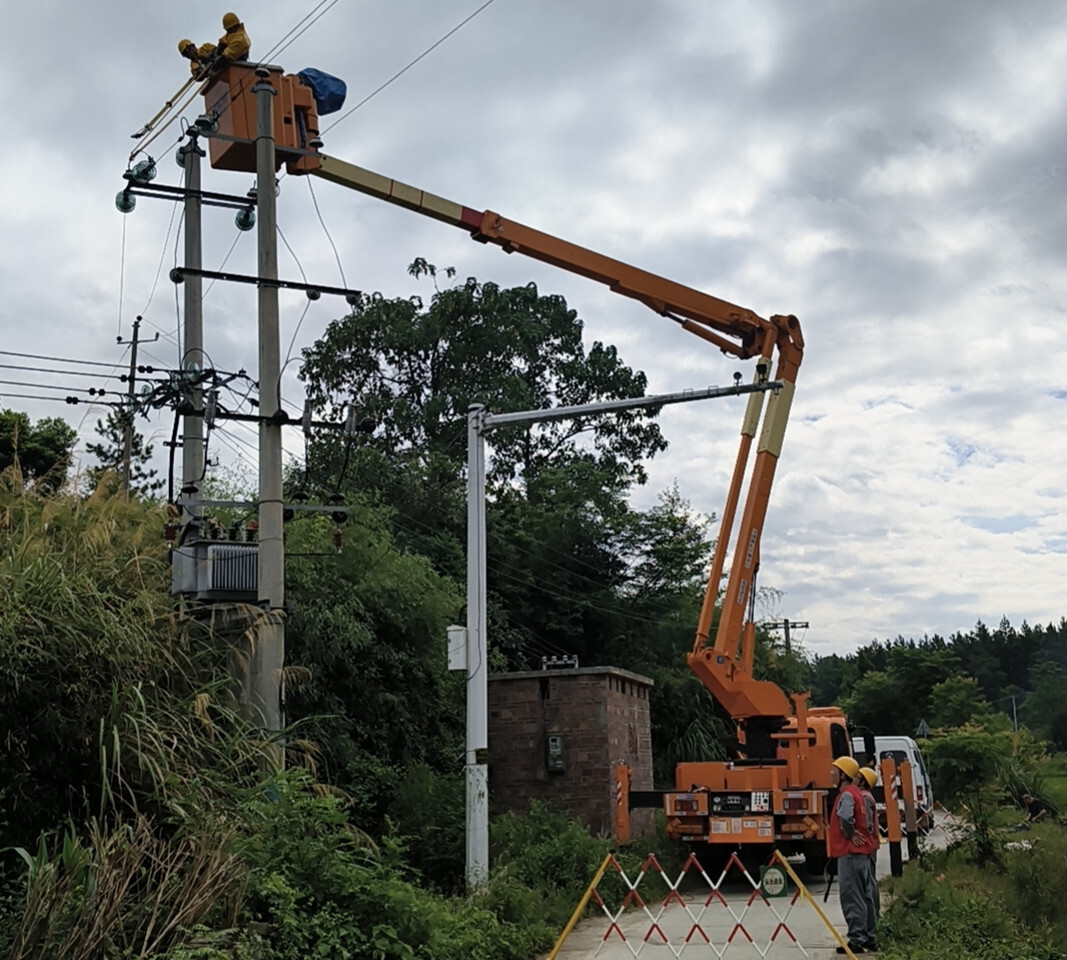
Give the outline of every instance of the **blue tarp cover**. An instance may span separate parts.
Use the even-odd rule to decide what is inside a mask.
[[[315,68],[305,68],[297,74],[305,84],[311,88],[320,116],[332,113],[341,109],[345,101],[347,90],[345,82],[340,79]]]

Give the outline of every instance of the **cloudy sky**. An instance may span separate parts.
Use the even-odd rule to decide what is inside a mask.
[[[808,345],[762,545],[762,584],[782,592],[770,615],[811,622],[802,640],[813,653],[846,652],[874,639],[968,630],[977,620],[1043,623],[1067,614],[1060,587],[1067,578],[1067,462],[1064,299],[1067,6],[1050,0],[581,0],[495,0],[459,31],[325,135],[326,152],[479,209],[487,208],[753,309],[799,316]],[[7,9],[0,186],[0,361],[62,370],[72,365],[13,358],[10,351],[126,364],[117,335],[128,338],[137,313],[161,340],[143,348],[145,361],[171,367],[177,360],[175,291],[166,274],[181,249],[172,204],[146,199],[125,219],[113,206],[136,131],[186,78],[177,39],[216,39],[223,7],[199,0],[168,4],[40,2]],[[739,365],[663,319],[590,283],[471,242],[461,232],[317,180],[311,184],[350,286],[396,296],[431,292],[404,270],[414,257],[505,284],[536,281],[542,291],[563,293],[585,320],[587,339],[615,342],[627,362],[648,372],[651,393],[730,382]],[[305,18],[306,30],[270,59],[292,72],[313,65],[347,80],[351,108],[477,9],[484,0],[351,0],[258,3],[239,9],[261,57]],[[672,447],[651,465],[651,484],[634,498],[643,507],[673,481],[701,512],[719,512],[735,453],[741,401],[711,401],[666,409],[660,420]],[[306,179],[285,178],[279,202],[282,277],[341,285],[342,279]],[[255,291],[218,284],[205,298],[206,348],[218,369],[256,368]],[[89,440],[98,411],[12,396],[57,392],[0,382],[0,405],[69,419]],[[205,214],[205,267],[219,267],[238,235],[229,212]],[[254,435],[234,426],[209,453],[227,463],[254,464]],[[293,350],[312,343],[341,306],[325,297],[306,311]],[[0,380],[89,388],[104,380],[0,367]],[[151,146],[164,183],[177,183],[176,125]],[[282,296],[282,350],[289,346],[306,301],[296,294]],[[205,188],[244,194],[251,176],[205,170]],[[255,273],[254,233],[240,236],[226,267]],[[170,431],[163,417],[144,426],[157,441]],[[286,378],[287,399],[300,406],[299,385]]]

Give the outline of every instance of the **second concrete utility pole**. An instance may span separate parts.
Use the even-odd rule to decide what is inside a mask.
[[[277,238],[275,193],[274,88],[269,81],[270,73],[265,67],[256,68],[256,138],[258,230],[258,312],[260,420],[259,433],[259,504],[258,603],[269,614],[251,652],[250,679],[252,715],[268,735],[281,733],[284,722],[282,711],[282,675],[285,653],[284,614],[284,564],[281,424],[277,416],[280,406],[280,356],[279,305],[277,281]],[[274,759],[279,768],[284,764],[284,750],[279,746]]]

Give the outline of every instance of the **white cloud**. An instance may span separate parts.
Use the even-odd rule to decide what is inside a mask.
[[[517,4],[500,0],[326,136],[327,152],[475,207],[490,209],[767,314],[797,313],[809,343],[764,535],[762,583],[784,591],[778,614],[811,621],[804,643],[816,652],[843,651],[875,638],[969,629],[976,619],[1058,620],[1066,563],[1064,398],[1067,213],[1063,209],[1067,12],[1053,0],[853,2],[626,0]],[[139,311],[149,332],[176,328],[170,204],[144,199],[126,220],[125,266],[120,257],[123,221],[112,206],[135,130],[185,78],[175,41],[217,37],[219,10],[202,0],[128,10],[111,0],[82,8],[17,5],[8,12],[9,37],[48,36],[51,49],[13,42],[3,66],[13,95],[0,108],[7,136],[0,151],[0,260],[2,349],[118,362],[120,283],[123,337]],[[416,255],[485,279],[562,292],[585,319],[587,337],[618,343],[625,362],[646,370],[653,393],[728,381],[739,365],[640,306],[586,282],[469,242],[462,233],[316,181],[316,196],[351,286],[398,296],[422,291],[404,272]],[[274,60],[293,70],[312,63],[347,79],[353,105],[473,10],[461,0],[377,3],[337,6]],[[711,401],[665,410],[661,419],[673,448],[651,465],[652,483],[635,498],[645,506],[674,478],[698,511],[719,512],[734,459],[742,404]],[[207,346],[218,366],[255,368],[255,289],[218,285],[205,302]],[[306,182],[284,179],[278,219],[307,276],[340,284],[332,249],[313,210]],[[256,52],[264,52],[304,14],[286,5],[263,4],[244,11]],[[228,210],[206,214],[205,265],[221,264],[236,234]],[[309,344],[339,310],[324,299],[308,310],[295,347]],[[154,146],[162,182],[176,182],[170,129]],[[205,171],[206,188],[243,194],[251,177]],[[234,272],[255,273],[254,238],[244,238],[227,264]],[[283,298],[282,337],[286,346],[305,304],[299,296]],[[165,338],[144,352],[171,364],[178,346]],[[280,273],[297,278],[301,269],[283,249]],[[26,402],[33,416],[55,415],[58,405]],[[298,403],[299,387],[287,376],[286,391]],[[149,428],[170,434],[164,418]]]

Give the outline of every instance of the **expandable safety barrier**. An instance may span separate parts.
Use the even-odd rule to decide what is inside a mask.
[[[781,853],[775,852],[756,878],[734,853],[717,878],[708,875],[695,855],[690,855],[678,876],[672,880],[651,853],[632,880],[611,853],[605,859],[547,960],[555,960],[590,900],[599,906],[607,924],[593,957],[616,957],[665,956],[664,948],[676,959],[686,955],[723,958],[736,945],[730,957],[753,950],[764,958],[776,943],[796,949],[805,958],[815,947],[840,946],[846,956],[854,957],[839,933]],[[829,935],[820,937],[820,943],[802,944],[789,925],[791,914],[799,903],[812,907]],[[722,887],[729,880],[729,900]]]
[[[942,838],[949,843],[956,841],[967,829],[965,824],[956,816],[950,812],[939,802],[935,801],[932,810],[932,816],[928,819],[926,828],[921,831],[925,839],[933,841]]]

